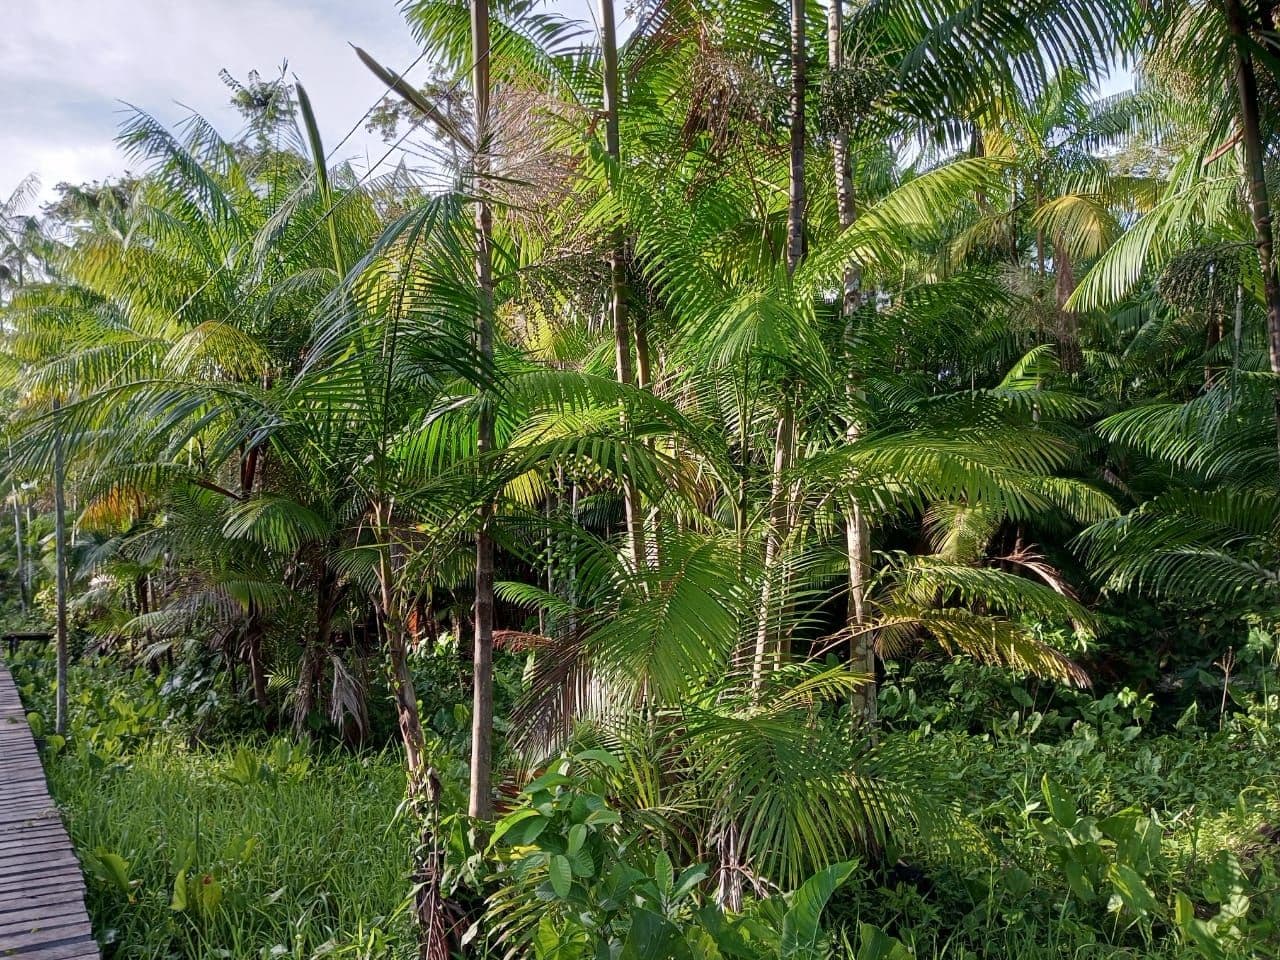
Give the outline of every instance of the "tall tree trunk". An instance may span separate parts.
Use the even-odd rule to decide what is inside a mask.
[[[846,615],[846,621],[852,633],[850,644],[850,670],[866,675],[867,681],[855,690],[851,702],[852,712],[870,727],[874,727],[878,717],[877,665],[874,632],[868,630],[868,619],[866,587],[870,571],[870,528],[861,506],[855,503],[846,522],[846,551],[849,567],[849,594]]]
[[[424,755],[424,740],[412,675],[408,665],[407,632],[398,590],[395,585],[395,575],[392,554],[392,512],[389,504],[380,503],[375,506],[374,513],[379,539],[378,578],[380,595],[379,614],[392,672],[392,689],[399,727],[406,754],[406,765],[411,791],[420,784],[423,771]]]
[[[1046,261],[1046,232],[1043,226],[1036,226],[1035,243],[1036,267],[1038,276],[1042,281],[1047,272]],[[1043,187],[1038,177],[1034,177],[1033,209],[1033,219],[1038,216],[1043,206]]]
[[[730,816],[724,816],[715,831],[715,843],[719,865],[718,875],[716,879],[716,902],[725,910],[731,913],[740,913],[743,905],[743,865],[740,847],[740,829],[738,823]]]
[[[805,0],[792,0],[791,7],[790,53],[791,71],[789,139],[790,143],[788,224],[787,237],[787,259],[788,271],[793,273],[803,259],[805,252],[806,187],[805,187],[807,59],[805,28]]]
[[[770,498],[770,506],[766,536],[762,585],[753,668],[753,685],[757,690],[762,686],[767,669],[777,650],[778,639],[775,635],[775,589],[776,571],[789,529],[790,506],[785,476],[791,465],[791,453],[794,440],[794,408],[791,403],[784,400],[777,418]]]
[[[32,548],[32,544],[28,543],[28,548],[26,554],[26,576],[25,581],[28,587],[29,595],[29,600],[33,600],[36,586],[38,582],[36,550]],[[34,504],[29,500],[25,506],[25,513],[27,536],[30,537],[30,533],[34,526],[36,517]]]
[[[258,615],[251,605],[249,617],[244,636],[245,656],[250,678],[253,697],[257,706],[265,712],[271,708],[262,649],[263,629]],[[268,725],[274,727],[273,718]]]
[[[1255,41],[1250,33],[1247,15],[1241,0],[1224,0],[1224,10],[1234,50],[1237,95],[1239,99],[1242,139],[1250,210],[1262,276],[1266,311],[1270,369],[1273,374],[1280,375],[1280,278],[1274,256],[1274,246],[1269,194],[1265,176],[1265,141],[1262,129],[1261,112],[1256,73],[1250,45]],[[1280,389],[1275,394],[1277,442],[1280,445]]]
[[[270,726],[274,727],[275,718],[270,716],[270,703],[262,645],[264,631],[261,618],[254,602],[250,599],[246,625],[243,637],[245,654],[254,701],[268,716]],[[240,464],[240,498],[247,501],[252,495],[260,465],[260,446],[255,444],[242,454]]]
[[[1060,240],[1054,242],[1053,250],[1055,273],[1055,290],[1058,328],[1056,334],[1059,347],[1061,368],[1068,373],[1076,373],[1083,363],[1079,341],[1079,315],[1067,307],[1067,303],[1077,286],[1071,254]]]
[[[257,474],[260,456],[260,446],[256,444],[247,451],[241,463],[241,497],[246,500],[252,495]]]
[[[476,539],[475,618],[473,661],[473,706],[469,812],[472,817],[488,821],[492,816],[493,652],[494,602],[494,544],[489,530],[495,505],[487,499],[482,507]],[[478,286],[477,347],[483,361],[493,358],[492,216],[487,196],[489,170],[490,32],[488,0],[471,0],[472,71],[476,137],[475,167],[476,213],[476,269]],[[482,405],[478,430],[478,453],[482,458],[495,447],[495,412],[487,399]]]
[[[870,535],[869,524],[862,506],[855,502],[848,504],[845,528],[849,591],[846,622],[852,634],[850,642],[850,668],[872,678],[854,693],[853,712],[868,722],[874,722],[876,700],[874,636],[862,630],[866,622],[866,584],[870,566]],[[834,172],[838,218],[842,231],[851,226],[856,218],[847,130],[841,122],[833,139]],[[843,283],[842,314],[846,323],[846,341],[852,343],[854,318],[863,305],[861,268],[852,263],[846,270]],[[836,73],[843,69],[843,0],[829,0],[827,28],[829,70]],[[861,434],[861,426],[852,415],[846,425],[846,442],[855,443]],[[855,400],[857,388],[851,365],[847,390],[851,401]]]
[[[65,467],[62,425],[55,422],[54,473],[55,548],[56,633],[56,700],[55,733],[65,736],[67,728],[68,691],[68,643],[67,598],[68,583],[67,566],[67,544],[65,506]],[[56,398],[52,403],[55,416],[60,408],[60,403]]]
[[[337,581],[326,559],[322,557],[318,562],[319,569],[316,588],[316,628],[312,640],[304,646],[294,712],[294,735],[299,738],[303,733],[307,719],[313,710],[318,699],[319,686],[323,676],[323,664],[329,645],[333,618],[338,600]]]
[[[11,492],[13,507],[17,582],[19,592],[20,608],[23,615],[28,613],[28,590],[26,561],[21,499],[21,492],[15,475],[11,474]],[[9,447],[10,461],[12,466],[12,445],[10,441]]]
[[[153,612],[152,601],[152,594],[149,575],[144,572],[135,578],[135,590],[137,610],[140,615],[145,615]],[[143,630],[143,639],[144,649],[147,653],[149,664],[153,673],[158,675],[161,668],[160,658],[151,655],[154,642],[154,631],[150,626]]]
[[[791,452],[795,431],[795,406],[785,398],[779,406],[775,435],[775,447],[770,490],[768,527],[766,531],[762,586],[752,671],[753,687],[758,690],[762,684],[769,659],[775,646],[772,636],[775,572],[787,534],[790,513],[788,490],[785,475],[791,464]],[[787,232],[787,270],[793,275],[805,255],[806,190],[805,186],[806,132],[805,120],[807,83],[806,66],[805,3],[801,0],[792,0],[790,11],[790,37],[791,83],[789,136],[789,198]]]
[[[1233,390],[1238,380],[1240,359],[1243,337],[1244,297],[1243,285],[1237,283],[1233,315],[1232,354],[1232,384]]]
[[[841,230],[847,229],[857,219],[852,178],[852,167],[847,126],[842,118],[838,123],[832,142],[833,163],[838,217]],[[837,74],[844,69],[843,47],[843,0],[829,0],[827,11],[828,69],[833,74]],[[848,319],[862,306],[861,268],[857,263],[848,265],[844,277],[842,313]]]
[[[26,581],[26,572],[24,535],[22,525],[22,511],[19,501],[17,488],[15,483],[13,491],[14,534],[15,538],[16,566],[16,580],[18,588],[21,613],[25,616],[28,611],[28,593]]]
[[[603,88],[606,151],[615,166],[615,175],[620,175],[620,143],[618,54],[613,0],[600,0]],[[620,226],[614,230],[609,258],[610,278],[610,312],[615,344],[616,376],[620,384],[629,385],[634,381],[631,360],[632,337],[628,320],[626,300],[624,236]],[[646,561],[644,523],[636,485],[631,475],[624,475],[622,481],[627,532],[634,563],[638,571]]]

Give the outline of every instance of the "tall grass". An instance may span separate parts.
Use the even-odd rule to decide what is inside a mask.
[[[394,816],[405,786],[400,764],[393,756],[293,758],[285,770],[272,770],[273,752],[265,747],[189,750],[181,743],[161,739],[148,744],[124,762],[102,766],[93,753],[67,751],[47,764],[52,792],[66,810],[72,838],[86,865],[89,909],[108,958],[310,957],[320,955],[384,957],[408,951],[413,938],[402,905],[409,890],[409,830]]]

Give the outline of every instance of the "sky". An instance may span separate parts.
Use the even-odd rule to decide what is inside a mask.
[[[225,137],[236,137],[243,122],[228,103],[230,93],[217,76],[223,67],[242,81],[253,68],[272,79],[285,59],[309,92],[327,149],[333,150],[385,90],[356,58],[349,44],[362,46],[384,65],[403,72],[420,53],[394,0],[3,0],[5,11],[0,44],[0,204],[32,172],[41,179],[40,201],[51,199],[56,183],[98,180],[125,172],[131,165],[113,143],[126,103],[142,109],[172,126],[193,109],[212,121]],[[332,158],[333,163],[349,159],[360,171],[386,154],[386,144],[361,126]],[[547,7],[593,24],[592,0],[547,0]],[[1103,86],[1105,93],[1128,85],[1124,72]],[[424,76],[424,64],[409,79]]]
[[[420,53],[394,0],[6,0],[0,43],[0,204],[30,172],[39,175],[42,200],[51,199],[58,181],[77,183],[117,175],[131,166],[113,142],[127,102],[172,125],[195,109],[231,138],[240,132],[243,123],[228,102],[230,93],[217,76],[223,67],[242,81],[253,68],[272,79],[285,59],[310,94],[327,150],[332,149],[383,94],[382,84],[357,60],[348,43],[360,45],[386,66],[403,71]],[[361,127],[332,159],[351,159],[358,168],[384,155],[387,145]],[[560,0],[548,6],[588,19],[588,0]]]

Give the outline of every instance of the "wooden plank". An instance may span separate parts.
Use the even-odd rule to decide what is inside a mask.
[[[32,816],[20,818],[0,827],[0,837],[9,834],[37,837],[52,835],[63,837],[68,836],[64,827],[55,811],[43,815]],[[8,815],[5,811],[0,816]]]
[[[16,960],[99,960],[99,954],[96,942],[89,938],[79,937],[44,946],[25,949],[20,952],[6,952],[0,948],[0,958],[12,957]]]
[[[0,917],[0,943],[4,943],[11,937],[20,937],[29,934],[33,936],[42,933],[50,934],[42,941],[46,943],[55,938],[64,939],[71,935],[66,931],[73,931],[75,936],[92,935],[87,917],[74,910],[69,912],[65,907],[58,912],[52,913],[49,908],[40,908],[29,912],[25,915],[14,914],[7,917]]]
[[[64,897],[75,895],[84,898],[84,880],[77,874],[68,872],[36,878],[25,877],[11,879],[0,886],[0,899],[22,896],[29,893],[38,893],[57,890]]]
[[[75,908],[76,904],[67,897],[65,887],[54,886],[41,888],[29,888],[16,892],[0,901],[0,922],[13,915],[18,915],[33,909],[47,909],[51,911],[57,910],[61,906]]]
[[[24,957],[24,950],[30,951],[43,946],[61,943],[71,940],[81,940],[93,936],[87,918],[80,920],[70,920],[65,923],[58,919],[23,930],[19,929],[7,932],[0,929],[0,950],[7,950],[19,957]]]
[[[64,867],[73,871],[79,869],[79,862],[72,850],[64,848],[58,848],[53,850],[17,848],[9,851],[0,851],[0,872],[7,876],[24,875],[40,875],[58,871]]]
[[[26,712],[7,668],[0,662],[0,960],[101,960],[84,901],[85,889],[81,867],[56,805],[50,796],[38,752],[26,721]]]

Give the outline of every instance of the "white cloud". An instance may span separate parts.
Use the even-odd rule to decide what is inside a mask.
[[[124,172],[130,164],[113,144],[127,102],[173,125],[194,108],[228,137],[238,134],[242,121],[228,103],[229,92],[217,77],[223,67],[242,80],[253,69],[270,78],[284,60],[307,88],[317,114],[326,147],[331,151],[384,92],[381,83],[361,65],[348,44],[359,44],[387,66],[403,71],[420,53],[395,0],[6,0],[0,37],[0,200],[32,171],[42,180],[42,199],[50,199],[55,183],[100,179]],[[361,125],[334,158],[353,160],[358,168],[384,155],[387,147]],[[591,28],[596,0],[547,0],[545,9],[576,17]],[[411,77],[425,74],[424,63]]]
[[[229,93],[217,77],[222,66],[241,79],[253,68],[270,77],[284,59],[308,88],[327,144],[331,149],[382,94],[382,86],[357,60],[347,43],[359,43],[388,65],[403,69],[418,55],[416,45],[393,0],[368,0],[361,4],[335,0],[8,0],[0,49],[0,196],[5,196],[27,173],[38,173],[48,197],[55,182],[97,179],[122,172],[129,165],[113,144],[123,100],[154,114],[168,124],[183,118],[188,107],[204,114],[227,136],[237,133],[241,120],[227,104]],[[380,156],[381,144],[360,129],[343,148],[339,157]]]

